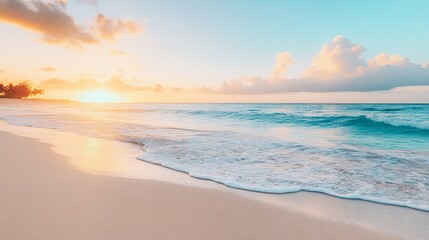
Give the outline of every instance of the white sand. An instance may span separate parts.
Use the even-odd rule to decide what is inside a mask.
[[[268,198],[263,194],[251,194],[229,189],[213,183],[192,179],[186,175],[137,161],[130,155],[137,156],[139,149],[129,144],[95,139],[47,130],[21,127],[8,127],[7,130],[20,135],[29,129],[54,141],[55,145],[39,142],[31,138],[13,135],[7,132],[0,132],[0,239],[10,240],[19,239],[334,239],[404,239],[387,234],[384,230],[324,216],[330,216],[317,213],[323,208],[333,206],[332,202],[347,205],[349,201],[311,194],[295,194],[286,201],[282,201],[282,196]],[[368,203],[364,203],[353,207],[358,213],[386,207],[401,215],[423,218],[418,221],[427,220],[428,215],[417,211]],[[146,179],[136,179],[98,175],[93,173],[113,174]],[[423,230],[418,235],[420,239],[424,239]],[[0,130],[5,130],[5,123],[1,123]],[[75,169],[66,163],[71,162]],[[384,214],[392,211],[379,211]],[[253,200],[263,198],[264,201]]]

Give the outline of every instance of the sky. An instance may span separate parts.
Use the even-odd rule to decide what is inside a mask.
[[[185,0],[181,1],[149,0],[0,0],[0,82],[6,83],[28,80],[36,87],[46,89],[43,98],[79,100],[92,99],[87,96],[100,96],[99,100],[161,102],[429,102],[429,2],[425,0],[402,1],[398,0],[347,1],[331,0],[310,1],[306,0],[298,1]]]

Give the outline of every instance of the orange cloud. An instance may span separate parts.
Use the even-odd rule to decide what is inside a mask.
[[[57,3],[63,6],[66,6],[68,2],[68,0],[56,0]]]
[[[40,68],[41,71],[45,71],[49,72],[58,71],[54,68],[49,66],[44,67]]]
[[[159,93],[165,92],[166,88],[159,84],[156,84],[152,89],[152,91]]]
[[[41,33],[44,41],[51,44],[63,45],[69,47],[79,47],[90,44],[98,44],[102,39],[115,40],[120,35],[125,33],[136,34],[141,33],[143,29],[141,25],[134,21],[126,21],[118,19],[110,19],[99,13],[96,17],[95,26],[91,28],[87,28],[77,23],[66,11],[67,1],[63,0],[50,1],[32,0],[27,1],[21,0],[0,0],[0,21],[7,22]]]
[[[51,78],[43,81],[39,84],[39,88],[40,87],[47,90],[57,89],[78,90],[89,89],[93,89],[100,88],[102,85],[94,79],[92,78],[82,77],[72,81],[68,81],[58,78]]]
[[[127,55],[127,53],[119,49],[111,49],[110,51],[111,55],[117,56],[126,55]]]
[[[49,43],[56,44],[61,44],[75,47],[84,44],[94,44],[98,43],[98,39],[88,32],[80,25],[77,24],[71,16],[67,14],[61,4],[57,2],[44,2],[37,0],[32,1],[12,0],[0,0],[0,20],[18,25],[31,30],[42,33],[43,40]]]
[[[43,81],[39,84],[39,87],[50,90],[51,89],[62,89],[66,88],[67,84],[68,84],[67,81],[57,78],[51,78]]]
[[[104,16],[103,14],[99,13],[96,17],[96,27],[97,31],[101,38],[110,40],[114,40],[116,39],[118,35],[120,35],[124,33],[134,34],[138,34],[142,32],[143,30],[142,26],[141,26],[135,21],[126,21],[118,19],[110,19]]]
[[[131,91],[141,90],[141,87],[133,86],[127,83],[118,76],[112,76],[111,80],[103,84],[103,87],[116,91],[124,92]]]
[[[37,87],[47,90],[65,90],[80,91],[84,90],[105,89],[112,91],[119,92],[129,92],[142,91],[158,93],[168,93],[166,92],[177,93],[185,91],[178,87],[165,87],[159,84],[152,86],[148,86],[144,87],[140,86],[134,86],[128,83],[119,76],[114,75],[109,81],[105,82],[99,82],[93,78],[89,77],[81,77],[77,79],[69,81],[64,80],[59,78],[53,78],[47,79],[41,82]]]

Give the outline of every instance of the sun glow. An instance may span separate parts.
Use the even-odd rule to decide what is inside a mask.
[[[78,101],[82,102],[99,103],[124,102],[123,101],[125,100],[121,96],[110,91],[102,89],[96,89],[98,90],[93,90],[87,91],[83,93],[78,97]]]

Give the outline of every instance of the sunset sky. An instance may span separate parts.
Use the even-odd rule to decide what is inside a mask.
[[[333,1],[261,1],[219,0],[215,1],[193,0],[176,1],[158,0],[67,0],[0,0],[0,82],[6,83],[30,80],[34,86],[45,89],[44,98],[83,100],[93,93],[115,101],[179,102],[429,102],[429,1],[423,0],[403,1]]]

